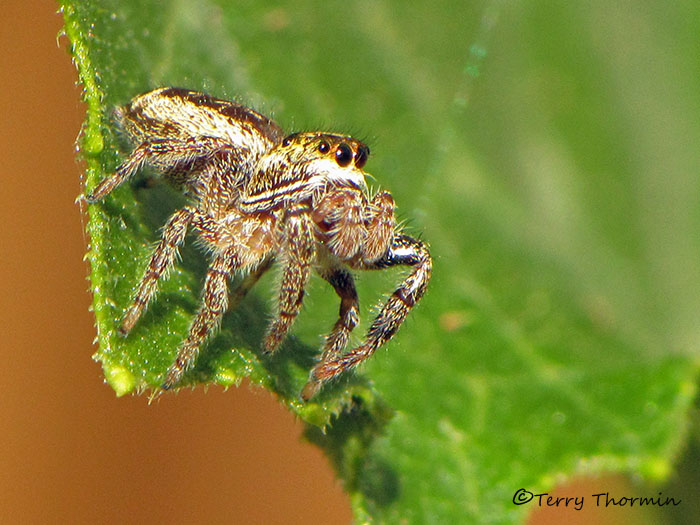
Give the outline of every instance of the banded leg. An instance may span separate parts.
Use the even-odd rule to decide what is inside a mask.
[[[308,282],[315,253],[315,241],[312,221],[305,206],[298,206],[288,212],[284,225],[283,252],[285,259],[285,264],[282,275],[279,298],[279,308],[276,318],[271,321],[264,342],[264,350],[271,353],[278,348],[301,309],[305,288]]]
[[[163,228],[161,238],[152,255],[144,275],[139,284],[132,303],[126,312],[121,323],[120,331],[124,336],[130,332],[156,293],[158,281],[172,266],[177,256],[179,248],[184,241],[188,227],[196,212],[193,207],[184,207],[173,214]]]
[[[198,355],[200,347],[207,337],[219,323],[228,306],[228,277],[240,266],[238,255],[234,249],[228,248],[215,256],[206,275],[203,292],[202,303],[192,324],[188,335],[179,348],[175,362],[168,369],[165,380],[162,385],[162,389],[169,389],[177,385],[185,372],[192,367]]]
[[[365,264],[364,269],[381,269],[399,265],[413,266],[413,270],[392,294],[383,307],[369,329],[364,344],[337,358],[321,362],[311,371],[310,378],[302,391],[302,399],[307,400],[314,396],[326,381],[355,366],[369,357],[383,344],[392,338],[418,300],[423,296],[431,275],[432,267],[432,260],[425,244],[406,235],[399,234],[395,236],[389,249],[384,256],[373,263]]]
[[[338,319],[330,333],[326,338],[322,355],[321,362],[330,361],[339,355],[345,348],[350,334],[359,321],[359,302],[352,275],[348,270],[338,268],[338,269],[327,270],[320,275],[332,285],[341,300]]]
[[[150,162],[157,169],[166,170],[184,162],[190,161],[196,158],[209,155],[221,148],[226,147],[226,143],[220,139],[203,137],[203,138],[185,140],[179,139],[156,139],[144,142],[137,146],[125,161],[117,168],[115,172],[102,180],[92,192],[85,197],[87,203],[94,203],[102,199],[140,170],[146,161]]]
[[[142,167],[149,155],[147,142],[137,147],[125,161],[118,167],[114,173],[108,176],[100,182],[94,190],[89,194],[85,198],[88,203],[94,203],[102,199],[117,187],[130,178]]]

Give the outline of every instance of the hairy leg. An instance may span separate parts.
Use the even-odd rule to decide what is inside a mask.
[[[382,269],[398,265],[412,266],[413,270],[402,282],[389,298],[368,330],[366,339],[363,344],[341,356],[320,363],[311,371],[310,378],[302,392],[302,399],[307,400],[314,396],[325,382],[360,363],[369,357],[383,344],[392,338],[418,300],[423,296],[431,275],[432,267],[432,260],[425,244],[406,235],[399,234],[395,236],[389,249],[384,256],[372,263],[363,265],[365,269]]]
[[[220,149],[226,147],[226,143],[220,139],[199,137],[184,140],[170,138],[153,140],[144,142],[137,146],[125,161],[117,168],[115,172],[101,181],[94,190],[85,197],[87,203],[94,203],[104,198],[116,188],[131,177],[142,167],[145,162],[149,162],[158,169],[167,170],[181,163],[185,163],[198,157],[207,156]]]
[[[207,337],[214,331],[228,307],[229,298],[227,280],[234,270],[240,267],[238,255],[234,248],[229,248],[216,255],[212,261],[206,276],[203,290],[202,303],[196,316],[191,326],[187,337],[180,346],[175,362],[168,369],[165,380],[162,385],[162,389],[169,389],[177,385],[185,372],[192,367],[198,355],[200,347]]]
[[[193,366],[202,344],[216,329],[223,315],[229,306],[228,280],[235,271],[254,268],[250,275],[245,278],[233,295],[234,305],[238,302],[272,264],[272,259],[269,254],[271,244],[270,240],[269,225],[243,217],[227,222],[218,221],[207,215],[197,212],[192,219],[192,225],[202,241],[214,251],[215,255],[211,262],[206,276],[202,294],[202,302],[187,337],[180,346],[175,362],[169,368],[162,389],[168,389],[176,386],[186,371]]]
[[[315,254],[315,241],[312,221],[306,206],[297,206],[288,212],[284,222],[283,233],[283,248],[284,266],[280,288],[279,301],[279,308],[276,317],[271,321],[264,342],[264,349],[268,352],[272,352],[278,348],[301,309],[305,288],[310,277],[311,267]]]
[[[345,269],[336,268],[323,271],[320,275],[332,285],[341,300],[338,319],[330,333],[326,338],[321,359],[321,363],[331,360],[340,354],[345,349],[350,334],[359,321],[359,302],[352,274]]]
[[[137,290],[131,305],[127,310],[122,320],[120,331],[124,336],[130,332],[156,293],[158,281],[172,266],[177,256],[179,247],[183,243],[189,225],[196,213],[195,209],[191,207],[185,207],[174,213],[164,226],[159,243],[154,250],[144,275],[139,283]]]

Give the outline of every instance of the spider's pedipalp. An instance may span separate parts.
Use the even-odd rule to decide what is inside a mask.
[[[320,239],[332,253],[342,261],[349,261],[356,257],[363,248],[367,232],[365,225],[364,210],[366,203],[361,192],[354,188],[341,188],[327,193],[314,208],[312,214]]]
[[[387,248],[391,242],[396,230],[396,222],[394,213],[395,209],[394,199],[389,191],[383,191],[376,194],[369,205],[366,214],[366,222],[367,236],[364,243],[362,252],[363,260],[367,263],[374,262],[387,252]]]

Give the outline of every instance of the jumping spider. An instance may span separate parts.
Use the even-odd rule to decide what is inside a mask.
[[[275,122],[241,105],[197,92],[175,88],[160,88],[137,97],[116,112],[123,128],[136,147],[126,160],[85,197],[88,203],[99,202],[147,163],[188,195],[191,204],[175,212],[167,221],[133,299],[122,320],[120,331],[128,335],[155,294],[158,281],[172,266],[189,227],[193,228],[213,255],[204,283],[201,305],[162,385],[163,390],[175,387],[194,362],[205,339],[214,331],[229,304],[228,279],[236,273],[248,275],[234,294],[240,299],[277,259],[283,264],[276,317],[271,321],[263,344],[266,352],[273,352],[279,347],[300,310],[305,289],[313,268],[333,287],[340,299],[339,319],[325,340],[320,361],[312,370],[301,396],[306,401],[316,394],[325,382],[363,361],[394,335],[415,303],[424,295],[431,274],[432,260],[425,244],[398,231],[394,215],[394,200],[389,192],[381,191],[372,196],[366,186],[364,167],[369,155],[369,147],[348,136],[323,132],[303,132],[286,136]],[[358,299],[351,270],[377,270],[399,265],[412,266],[412,271],[387,300],[370,327],[363,345],[345,352],[350,333],[358,322]]]

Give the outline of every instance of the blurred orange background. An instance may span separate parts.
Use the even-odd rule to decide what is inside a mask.
[[[0,341],[0,420],[0,523],[69,522],[125,522],[348,523],[351,519],[350,504],[322,451],[300,440],[303,426],[265,391],[244,386],[226,391],[216,387],[166,396],[149,406],[146,397],[117,398],[103,381],[100,366],[92,360],[94,333],[87,279],[88,265],[82,260],[86,247],[80,210],[74,202],[81,189],[81,166],[75,161],[75,144],[84,112],[65,36],[56,40],[63,21],[54,2],[3,1],[3,28],[0,32],[0,135],[0,201],[0,270],[4,335]]]

